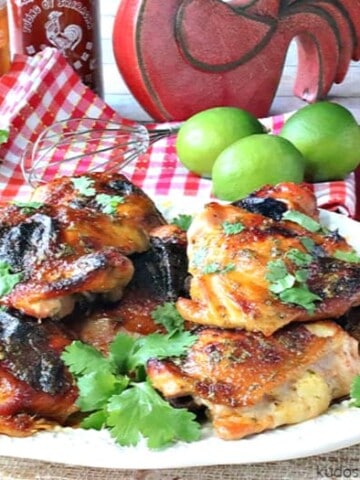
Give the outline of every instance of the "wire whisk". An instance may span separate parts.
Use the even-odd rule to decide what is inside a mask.
[[[25,150],[21,160],[22,173],[26,181],[33,187],[47,182],[56,177],[80,174],[92,171],[116,171],[120,170],[146,152],[152,144],[178,132],[179,127],[175,126],[160,128],[151,128],[139,123],[127,121],[119,122],[86,117],[62,120],[55,122],[41,132],[34,142],[30,143]]]

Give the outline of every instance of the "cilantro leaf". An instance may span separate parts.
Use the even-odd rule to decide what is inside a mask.
[[[306,285],[299,285],[301,286],[296,286],[284,291],[279,294],[279,297],[283,302],[298,305],[306,309],[310,314],[314,313],[315,308],[314,301],[322,300],[321,297],[313,293],[309,289]]]
[[[357,407],[360,407],[360,375],[357,375],[352,382],[350,392],[351,404]]]
[[[159,403],[154,405],[148,416],[143,419],[142,432],[145,438],[149,438],[147,444],[149,448],[154,449],[162,448],[172,443],[177,440],[188,442],[200,439],[200,425],[196,421],[194,414],[183,408],[173,408],[167,403],[160,399]],[[157,429],[152,427],[156,418]]]
[[[267,267],[267,271],[266,278],[269,282],[273,282],[274,283],[280,280],[282,280],[288,275],[288,271],[286,265],[284,261],[280,259],[268,262]]]
[[[99,430],[103,428],[106,424],[107,417],[108,413],[105,409],[101,410],[98,410],[90,414],[85,418],[83,419],[81,423],[81,427],[85,429],[92,429]]]
[[[22,281],[23,277],[23,273],[20,272],[16,273],[12,273],[11,267],[8,263],[4,261],[0,261],[0,297],[4,296],[10,293],[17,284]]]
[[[305,253],[295,248],[291,248],[286,254],[286,257],[291,261],[297,266],[304,267],[309,266],[313,260],[313,258],[309,253]]]
[[[122,391],[128,386],[129,382],[128,378],[113,374],[107,370],[97,370],[83,376],[78,379],[77,384],[80,393],[76,403],[83,412],[93,411],[105,407],[109,397]]]
[[[302,268],[296,271],[292,275],[288,270],[284,261],[280,259],[268,263],[268,270],[265,278],[270,282],[269,290],[273,293],[277,295],[280,300],[285,303],[291,303],[305,308],[310,314],[314,312],[315,308],[314,302],[318,300],[323,300],[319,296],[310,291],[306,283],[309,273],[307,268]],[[308,266],[308,262],[312,260],[311,256],[300,251],[296,249],[292,249],[285,255],[290,257],[296,264],[301,265]]]
[[[112,370],[111,366],[107,359],[97,350],[92,346],[85,344],[80,341],[74,341],[65,348],[61,356],[62,359],[69,369],[70,372],[76,376],[89,374],[95,371]]]
[[[15,201],[10,202],[14,205],[22,209],[35,210],[41,208],[44,204],[43,202],[31,201],[19,201],[15,200]]]
[[[172,219],[171,224],[173,224],[179,227],[181,230],[186,231],[188,230],[192,222],[193,218],[191,215],[181,214],[176,217]]]
[[[198,439],[200,435],[200,428],[193,414],[184,409],[177,409],[173,408],[164,400],[160,396],[151,386],[148,382],[136,383],[119,395],[112,397],[108,405],[108,411],[107,424],[111,429],[111,434],[121,446],[133,446],[137,444],[142,437],[148,438],[147,445],[151,448],[157,448],[164,447],[177,440],[189,441],[193,441]]]
[[[164,335],[159,333],[154,333],[137,339],[131,352],[127,360],[127,367],[130,372],[136,371],[137,367],[145,366],[147,361],[151,358],[156,358],[160,359],[170,357],[177,357],[186,353],[187,348],[194,344],[197,337],[189,332],[174,332],[176,333]]]
[[[320,231],[322,227],[319,222],[316,221],[310,217],[298,211],[294,210],[287,210],[282,217],[283,220],[287,220],[298,224],[307,230],[313,233]]]
[[[80,194],[87,197],[95,196],[96,195],[96,191],[94,187],[95,181],[92,179],[88,177],[84,176],[80,177],[75,177],[71,179],[73,185],[76,191]]]
[[[155,323],[164,326],[168,333],[172,333],[177,330],[181,331],[184,327],[184,320],[177,310],[174,302],[167,302],[159,306],[150,314]]]
[[[228,235],[234,235],[242,232],[244,229],[245,228],[243,224],[239,222],[236,222],[232,223],[228,221],[226,221],[222,223],[222,228],[225,234]]]
[[[300,283],[304,283],[308,280],[309,276],[309,273],[308,269],[300,269],[295,272],[295,277],[296,281]]]
[[[41,209],[39,208],[43,207],[44,203],[40,202],[32,201],[27,202],[23,201],[13,201],[9,203],[11,203],[19,208],[22,214],[26,215],[30,215],[34,213],[34,210]]]
[[[277,280],[277,281],[272,283],[269,288],[270,291],[276,294],[283,292],[283,291],[293,287],[295,283],[296,279],[294,276],[288,273],[287,275],[282,278]]]
[[[127,366],[127,362],[133,350],[137,340],[133,337],[125,333],[119,333],[111,343],[109,347],[110,357],[112,363],[116,366],[117,370],[120,374],[126,374],[128,370]]]
[[[300,241],[306,250],[311,254],[313,253],[316,246],[315,242],[311,238],[307,237],[300,237]]]
[[[132,385],[129,389],[125,390],[122,394],[116,396],[112,396],[109,401],[107,407],[107,413],[106,424],[110,429],[111,434],[121,446],[136,446],[142,438],[141,429],[141,420],[150,410],[150,405],[148,400],[139,395],[136,386]]]
[[[112,195],[104,194],[98,194],[95,198],[97,203],[102,207],[101,209],[103,213],[111,215],[116,213],[117,206],[125,202],[125,200],[123,196]]]
[[[333,255],[333,257],[339,260],[340,260],[351,263],[360,263],[360,255],[355,251],[346,251],[336,250]]]

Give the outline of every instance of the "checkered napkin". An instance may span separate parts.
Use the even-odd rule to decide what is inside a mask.
[[[24,200],[30,197],[32,189],[24,179],[21,160],[30,145],[34,142],[41,131],[56,121],[72,118],[91,117],[96,127],[97,121],[119,126],[137,124],[122,118],[81,82],[77,74],[57,50],[51,48],[47,48],[33,57],[19,55],[15,57],[10,72],[0,77],[0,127],[10,129],[10,137],[7,143],[0,146],[0,200]],[[186,196],[205,201],[211,198],[211,182],[188,172],[178,161],[175,149],[175,135],[170,135],[151,145],[144,154],[138,156],[121,170],[128,178],[154,198],[170,198],[175,201]],[[83,159],[65,164],[52,163],[62,152],[58,151],[53,154],[42,172],[43,177],[46,181],[58,175],[71,175],[83,173],[91,169],[102,170],[115,163],[119,165],[124,152],[115,148],[98,155],[90,155]],[[354,217],[355,211],[355,177],[351,175],[344,181],[316,184],[313,187],[320,207],[341,212]],[[285,119],[292,114],[287,114],[263,119],[263,123],[275,134],[279,131]],[[110,147],[119,143],[118,133],[114,133],[110,138],[100,140],[101,146]],[[174,128],[174,124],[146,124],[146,130]]]

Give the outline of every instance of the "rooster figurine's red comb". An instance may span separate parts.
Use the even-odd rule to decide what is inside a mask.
[[[230,0],[226,2],[222,0],[122,0],[115,19],[113,42],[116,61],[123,78],[136,99],[156,121],[184,120],[196,112],[215,106],[231,105],[246,109],[259,117],[268,115],[269,111],[280,81],[288,48],[291,41],[296,38],[298,49],[298,70],[294,85],[294,94],[309,102],[325,97],[333,84],[342,82],[347,72],[350,60],[360,60],[360,0]]]

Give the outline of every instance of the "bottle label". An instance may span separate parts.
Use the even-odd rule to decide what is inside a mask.
[[[98,75],[97,68],[97,59],[99,54],[97,40],[96,10],[93,1],[85,2],[78,0],[13,0],[21,10],[21,19],[22,41],[24,53],[32,55],[48,46],[52,46],[58,49],[67,58],[84,82],[92,88],[96,89],[95,80]]]

